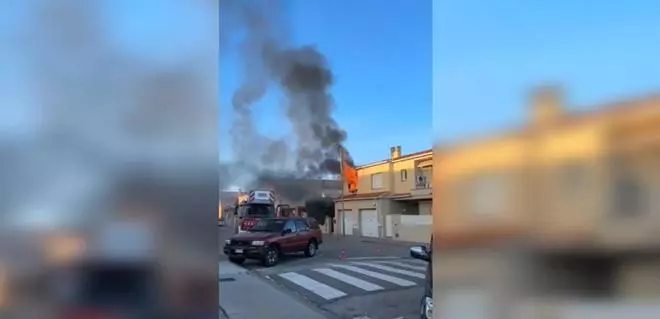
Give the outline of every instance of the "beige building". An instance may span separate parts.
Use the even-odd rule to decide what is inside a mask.
[[[434,303],[440,304],[435,318],[539,318],[556,319],[579,318],[614,318],[606,316],[615,312],[627,318],[656,318],[660,312],[657,301],[660,297],[660,166],[660,97],[652,97],[607,105],[595,112],[576,114],[567,113],[560,90],[547,88],[534,92],[530,101],[530,120],[523,128],[477,140],[438,147],[434,160],[443,162],[434,171],[434,289]],[[643,303],[632,306],[629,300]],[[646,315],[641,312],[639,307],[646,307]]]
[[[390,148],[390,157],[381,161],[364,165],[357,167],[359,183],[357,193],[351,195],[344,184],[344,194],[348,194],[337,199],[335,207],[336,211],[335,220],[336,224],[335,233],[379,238],[383,237],[407,241],[429,242],[432,225],[431,205],[432,193],[431,181],[433,168],[432,149],[409,154],[402,154],[401,145]]]

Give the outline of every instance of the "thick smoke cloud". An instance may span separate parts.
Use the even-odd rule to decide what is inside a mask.
[[[238,90],[233,94],[232,105],[234,120],[231,130],[232,146],[236,163],[233,168],[234,180],[237,184],[253,186],[266,180],[296,178],[314,178],[339,174],[338,145],[346,140],[347,135],[333,117],[335,105],[331,90],[334,80],[334,75],[325,56],[313,46],[294,47],[290,42],[285,5],[278,1],[225,1],[221,6],[221,18],[232,32],[239,30],[243,35],[238,41],[242,82]],[[253,108],[273,87],[284,94],[284,114],[292,130],[292,138],[278,140],[259,134]],[[265,116],[271,116],[280,110],[274,104]],[[227,43],[226,33],[221,42]]]

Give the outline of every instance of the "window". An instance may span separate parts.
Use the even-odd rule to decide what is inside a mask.
[[[296,220],[295,223],[296,227],[300,233],[301,232],[309,231],[309,227],[305,221],[303,220]]]
[[[381,189],[382,189],[383,185],[382,184],[382,173],[375,173],[377,174],[372,174],[371,177],[372,190]]]
[[[312,218],[308,218],[309,227],[314,230],[319,230],[320,228],[319,224],[316,219]]]
[[[256,232],[263,232],[278,233],[282,231],[286,223],[282,220],[274,219],[260,219],[249,231]]]
[[[243,205],[239,207],[238,212],[238,217],[274,217],[275,213],[272,205],[262,204],[246,204],[248,205]]]
[[[401,181],[403,182],[407,181],[407,171],[406,169],[402,169],[400,175],[401,173]]]
[[[292,220],[288,221],[287,222],[284,226],[283,231],[284,231],[288,232],[290,229],[290,233],[296,233],[297,231],[297,229],[294,221]]]

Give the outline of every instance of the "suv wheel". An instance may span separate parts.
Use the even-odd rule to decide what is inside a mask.
[[[316,241],[314,240],[310,240],[304,252],[305,256],[308,257],[312,257],[316,255],[318,249],[318,245]]]
[[[246,259],[242,257],[231,257],[229,258],[230,262],[231,262],[238,265],[242,265],[244,263]]]
[[[424,296],[426,297],[422,298],[420,310],[421,314],[421,319],[429,319],[431,318],[426,315],[433,309],[428,309],[433,306],[430,307],[427,301],[428,297]]]
[[[269,246],[266,250],[262,261],[263,265],[267,267],[271,267],[277,264],[279,260],[280,253],[276,246]]]

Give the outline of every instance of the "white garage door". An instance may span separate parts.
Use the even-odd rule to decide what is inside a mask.
[[[342,213],[343,223],[342,227],[344,227],[344,234],[347,235],[353,235],[353,229],[356,225],[357,223],[355,216],[352,212],[351,210],[344,210]]]
[[[362,235],[368,237],[379,237],[378,217],[377,210],[371,209],[360,210],[360,226]]]

